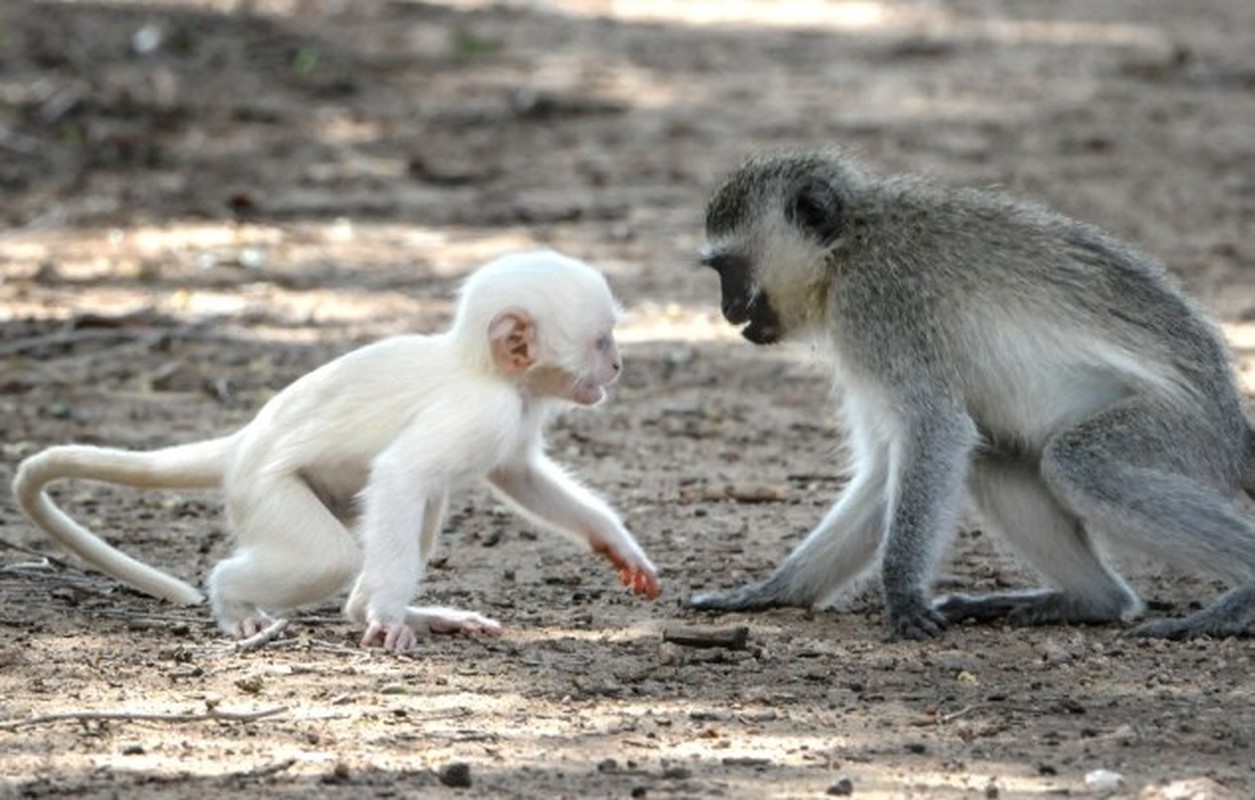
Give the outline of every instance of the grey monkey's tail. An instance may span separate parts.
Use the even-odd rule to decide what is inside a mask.
[[[54,446],[22,461],[13,482],[13,491],[20,508],[35,524],[63,547],[79,556],[103,572],[147,594],[181,604],[194,604],[204,601],[201,593],[191,585],[123,554],[80,525],[58,508],[43,489],[56,480],[72,478],[94,480],[140,488],[207,489],[220,487],[235,438],[230,436],[196,443],[143,452],[79,445]]]

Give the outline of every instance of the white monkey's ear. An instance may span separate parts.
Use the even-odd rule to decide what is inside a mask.
[[[506,311],[494,317],[489,327],[489,338],[493,359],[497,366],[508,374],[519,374],[531,367],[537,360],[536,328],[530,316],[520,311]]]

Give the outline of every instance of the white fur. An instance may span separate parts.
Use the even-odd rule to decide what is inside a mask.
[[[47,482],[75,476],[138,486],[221,487],[237,550],[215,568],[207,583],[216,618],[226,632],[241,638],[269,625],[269,614],[323,599],[357,578],[345,612],[368,627],[362,643],[381,641],[388,649],[405,650],[425,631],[496,631],[498,623],[469,611],[410,607],[441,525],[450,492],[484,478],[532,518],[582,540],[611,559],[637,593],[657,594],[657,571],[612,509],[544,456],[542,433],[558,406],[596,401],[620,369],[610,332],[620,312],[603,277],[592,267],[547,251],[506,256],[481,268],[465,282],[455,322],[445,334],[399,336],[362,347],[305,375],[276,395],[243,430],[222,439],[149,453],[69,446],[52,448],[22,463],[14,485],[20,505],[39,527],[103,571],[148,593],[180,602],[200,602],[195,588],[119,553],[59,512],[42,491]],[[516,374],[497,362],[489,332],[504,313],[534,325],[533,360]]]
[[[961,378],[968,412],[982,427],[995,432],[1012,432],[1031,447],[1040,449],[1051,436],[1074,425],[1135,392],[1149,390],[1168,396],[1181,403],[1187,393],[1174,378],[1174,369],[1148,352],[1135,353],[1083,326],[1052,326],[1037,316],[995,313],[973,314],[969,321],[970,334],[956,362],[963,371]]]

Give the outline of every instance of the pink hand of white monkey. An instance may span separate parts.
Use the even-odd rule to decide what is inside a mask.
[[[657,598],[661,592],[656,569],[646,556],[635,547],[635,552],[621,553],[609,542],[595,540],[591,543],[594,551],[603,555],[618,569],[621,583],[630,588],[636,594],[652,600]]]

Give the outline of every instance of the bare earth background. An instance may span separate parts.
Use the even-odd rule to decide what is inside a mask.
[[[364,2],[297,0],[43,3],[8,0],[0,13],[0,480],[37,447],[74,440],[146,448],[228,431],[291,378],[378,335],[443,326],[457,280],[479,262],[510,249],[546,244],[602,265],[630,311],[622,330],[628,371],[606,407],[568,416],[552,435],[552,450],[614,501],[663,571],[664,595],[653,605],[627,596],[608,567],[565,540],[534,532],[477,490],[457,499],[422,600],[480,609],[508,625],[499,640],[434,639],[407,657],[360,650],[333,603],[298,616],[284,641],[239,655],[216,632],[206,609],[166,607],[66,561],[0,548],[0,796],[343,797],[465,794],[500,797],[815,797],[850,790],[858,797],[1027,797],[1104,794],[1084,779],[1099,768],[1121,773],[1125,797],[1255,797],[1255,652],[1251,640],[1168,643],[1135,641],[1113,627],[1020,630],[963,626],[930,643],[886,643],[875,593],[851,599],[847,613],[789,611],[710,620],[679,608],[690,592],[763,576],[818,519],[839,488],[823,370],[805,351],[752,349],[717,319],[715,278],[693,268],[705,191],[752,150],[846,144],[882,168],[922,170],[954,183],[997,184],[1108,228],[1162,260],[1226,325],[1248,394],[1255,386],[1255,6],[1250,1],[886,0],[879,2]],[[81,483],[61,491],[78,516],[131,552],[196,581],[229,547],[212,495],[121,492]],[[1028,581],[974,529],[959,536],[949,578],[978,591]],[[1221,587],[1154,563],[1131,568],[1156,613],[1185,614]],[[663,626],[748,624],[747,650],[692,650],[661,642]],[[3,542],[61,556],[22,520],[6,494],[0,509]],[[64,711],[188,714],[196,719],[21,721]],[[272,712],[251,720],[204,719],[205,714]]]

